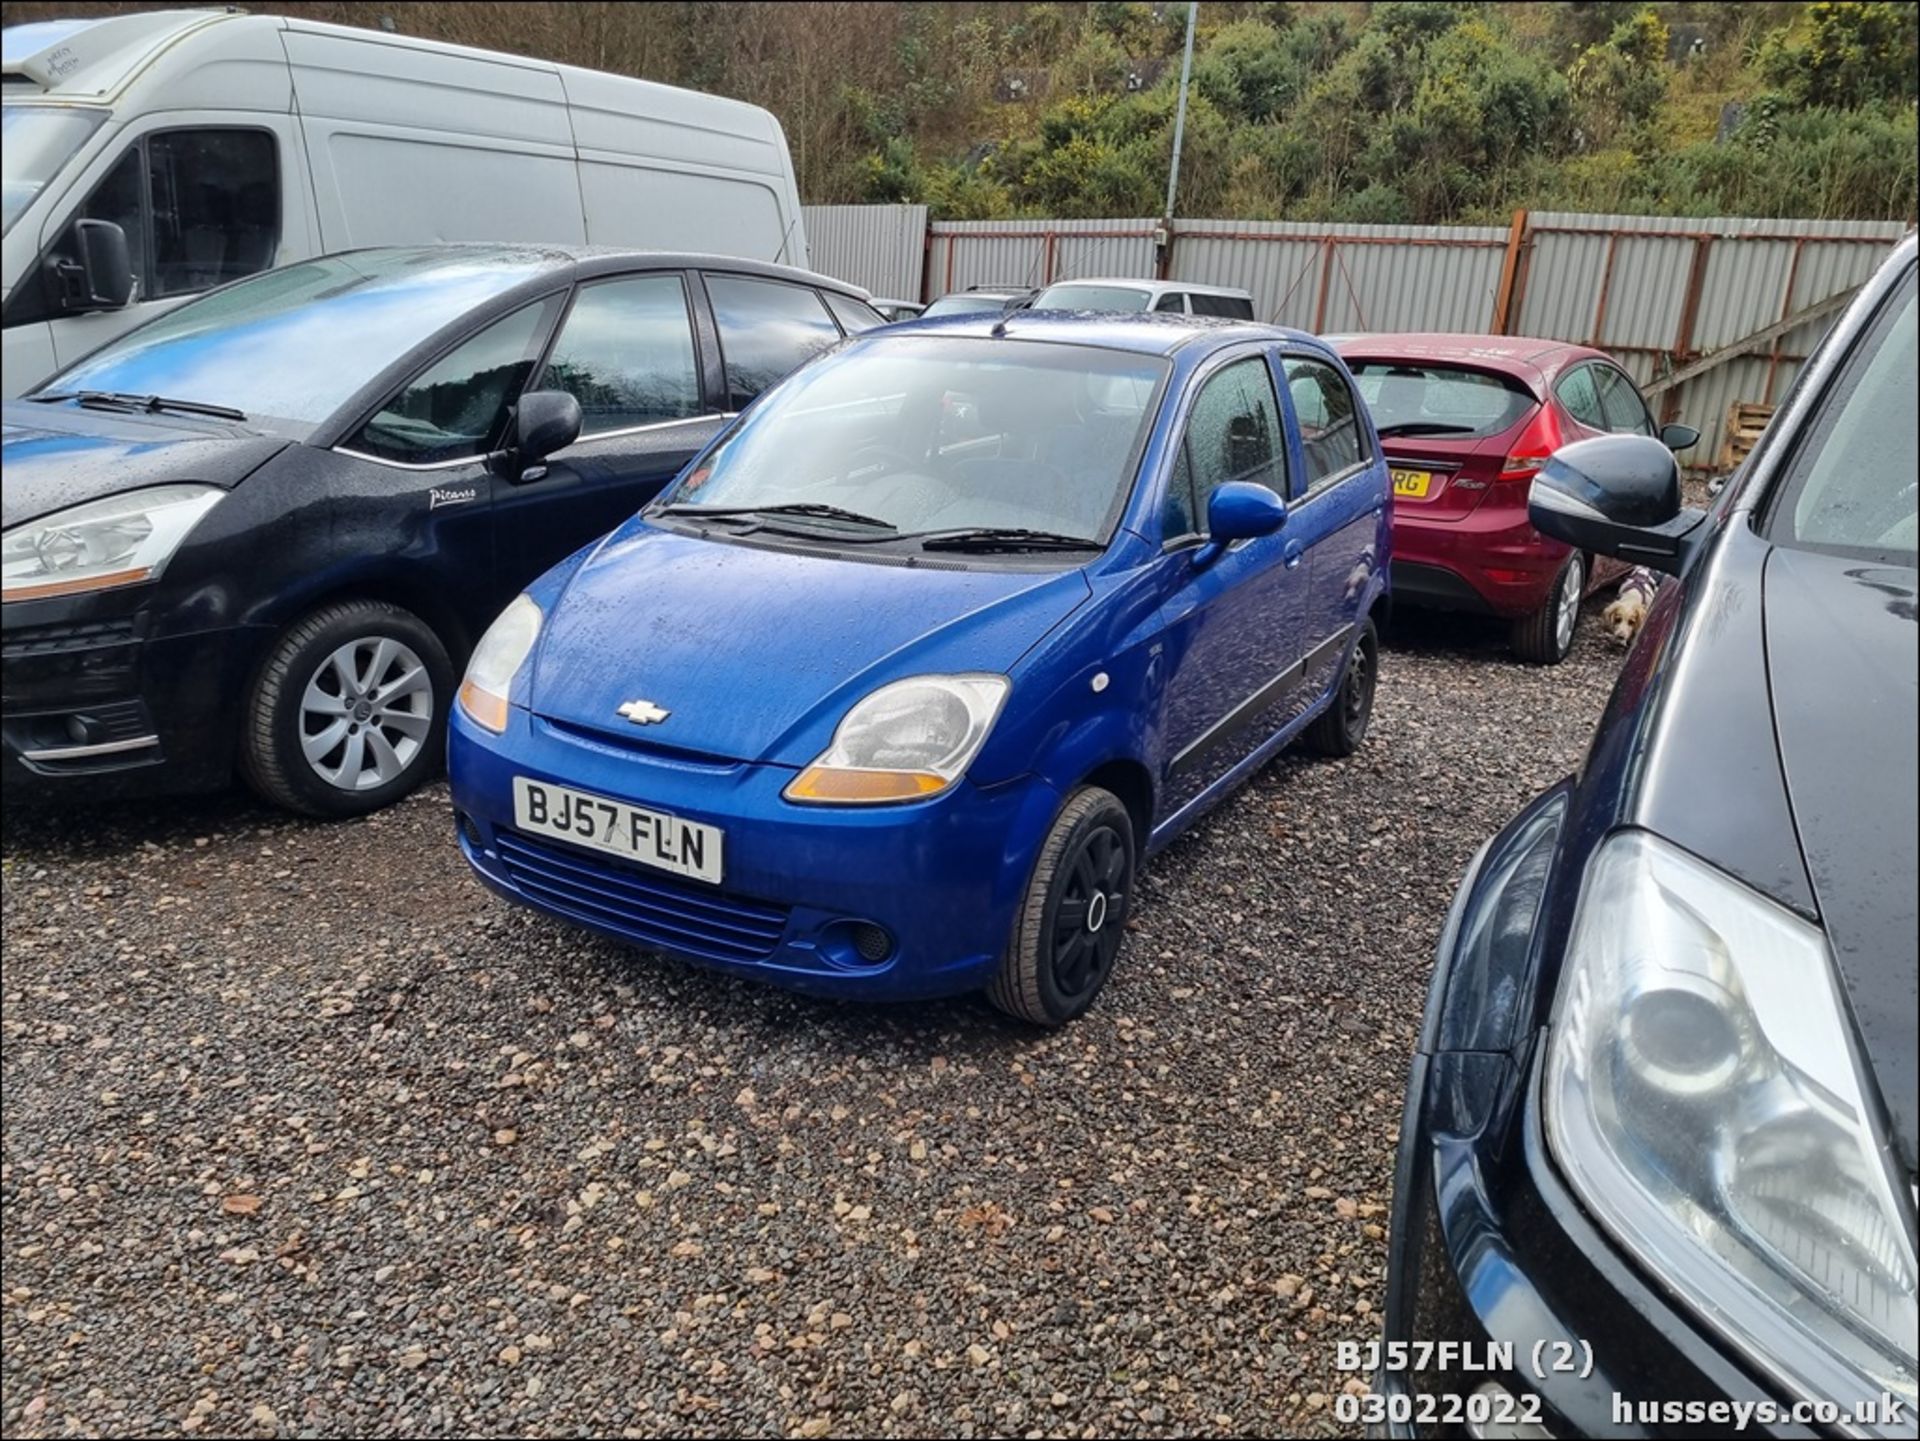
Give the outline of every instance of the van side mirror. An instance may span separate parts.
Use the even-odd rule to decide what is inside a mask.
[[[1196,567],[1211,564],[1232,543],[1273,534],[1285,525],[1289,513],[1283,499],[1269,487],[1251,482],[1225,482],[1213,490],[1207,506],[1208,541],[1192,556]]]
[[[111,221],[83,218],[73,221],[70,231],[73,256],[60,258],[53,263],[58,303],[65,312],[76,313],[123,308],[131,302],[136,285],[127,236],[121,226]]]
[[[1688,450],[1700,440],[1700,432],[1697,428],[1676,423],[1664,426],[1660,433],[1660,440],[1671,451],[1678,452]]]
[[[578,399],[563,391],[543,390],[523,393],[516,407],[511,448],[521,468],[521,479],[538,479],[545,469],[539,464],[547,457],[573,443],[579,436],[584,421]]]
[[[1529,520],[1541,533],[1585,551],[1612,556],[1674,575],[1684,569],[1705,512],[1683,508],[1678,464],[1666,444],[1641,435],[1609,435],[1576,442],[1556,451],[1532,482],[1529,498]]]

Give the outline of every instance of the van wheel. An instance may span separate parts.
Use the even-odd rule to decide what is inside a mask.
[[[1135,839],[1130,815],[1120,800],[1105,789],[1084,786],[1069,797],[1043,843],[1016,920],[1010,943],[987,993],[993,1004],[1010,1015],[1043,1026],[1058,1027],[1086,1012],[1105,984],[1124,937],[1135,866]]]
[[[1360,636],[1350,655],[1332,703],[1306,730],[1304,738],[1310,750],[1339,759],[1352,755],[1363,742],[1368,726],[1378,677],[1378,635],[1373,619],[1363,620]]]
[[[243,724],[240,769],[251,787],[266,800],[290,810],[319,817],[342,818],[368,813],[397,801],[438,770],[444,758],[446,709],[455,687],[451,661],[434,631],[410,612],[382,601],[358,600],[325,606],[292,625],[278,640],[254,679]]]
[[[1556,665],[1566,659],[1573,649],[1587,572],[1584,554],[1577,550],[1571,553],[1540,608],[1513,622],[1510,638],[1511,647],[1521,659],[1535,664]]]

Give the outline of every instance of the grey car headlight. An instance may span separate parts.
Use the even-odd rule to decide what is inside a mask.
[[[155,579],[197,522],[226,494],[221,488],[197,483],[175,483],[135,490],[89,502],[13,527],[0,540],[0,597],[9,602],[63,596],[138,584]]]
[[[1800,1396],[1850,1407],[1885,1392],[1915,1403],[1917,1305],[1915,1243],[1821,930],[1681,850],[1644,832],[1624,831],[1605,841],[1589,864],[1565,960],[1545,1062],[1545,1124],[1553,1155],[1588,1210],[1646,1269],[1752,1361]]]

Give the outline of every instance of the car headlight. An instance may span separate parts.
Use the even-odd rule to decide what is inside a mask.
[[[1008,692],[1009,682],[1005,676],[986,674],[922,676],[891,683],[867,695],[850,710],[836,730],[831,745],[786,788],[785,795],[795,801],[854,804],[926,799],[953,786],[980,750]]]
[[[1727,876],[1650,834],[1628,831],[1606,840],[1589,866],[1570,939],[1546,1058],[1545,1119],[1553,1155],[1591,1212],[1654,1275],[1762,1367],[1803,1397],[1851,1406],[1885,1392],[1915,1404],[1916,1268],[1914,1244],[1822,931]]]
[[[176,483],[137,490],[82,504],[12,528],[0,541],[0,599],[15,601],[77,594],[142,583],[156,578],[192,528],[227,493],[218,487],[194,483]]]
[[[503,732],[507,725],[511,683],[534,646],[544,620],[540,607],[525,594],[518,595],[490,625],[472,654],[458,693],[461,708],[478,724],[497,734]]]

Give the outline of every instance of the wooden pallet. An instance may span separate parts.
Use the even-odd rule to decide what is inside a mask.
[[[1717,467],[1724,472],[1730,472],[1742,464],[1765,428],[1776,408],[1770,404],[1735,402],[1727,411],[1723,432],[1723,442]]]

